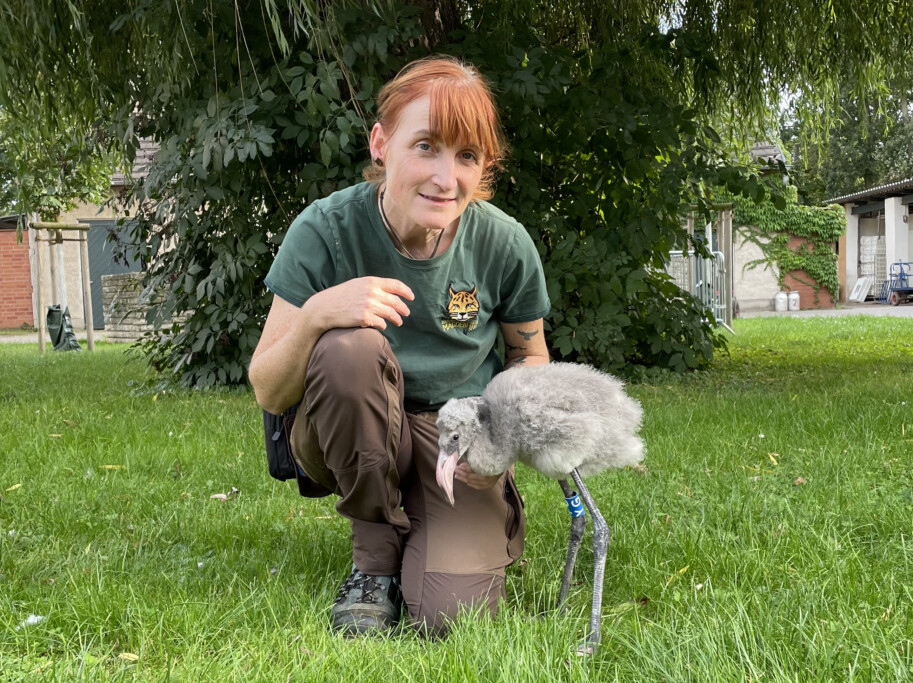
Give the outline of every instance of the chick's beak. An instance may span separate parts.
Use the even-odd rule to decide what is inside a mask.
[[[456,469],[460,455],[458,451],[451,454],[441,450],[439,454],[436,471],[436,480],[438,484],[444,492],[451,505],[455,504],[453,489],[453,485],[454,473]]]

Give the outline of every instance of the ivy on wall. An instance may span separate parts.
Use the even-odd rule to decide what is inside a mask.
[[[836,253],[832,245],[845,231],[845,213],[839,205],[823,207],[804,206],[797,203],[797,189],[791,186],[784,190],[787,201],[783,209],[778,208],[768,199],[759,202],[740,196],[734,197],[733,223],[743,229],[744,241],[756,244],[763,253],[763,257],[748,264],[749,268],[761,266],[772,268],[777,275],[779,287],[783,288],[785,275],[792,273],[796,279],[813,287],[817,304],[821,287],[827,289],[833,300],[837,299],[839,284]],[[807,240],[794,248],[789,247],[791,235]],[[804,270],[813,281],[805,281],[795,275],[798,270]]]

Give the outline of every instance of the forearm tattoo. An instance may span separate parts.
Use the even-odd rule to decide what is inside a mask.
[[[515,346],[505,342],[506,348],[508,351],[527,350],[526,347],[522,346]]]
[[[537,333],[538,335],[538,330],[529,331],[517,330],[518,334],[520,334],[526,341],[530,341]]]
[[[525,365],[528,357],[526,356],[518,356],[520,357],[513,358],[509,360],[508,365],[512,366],[515,365]]]

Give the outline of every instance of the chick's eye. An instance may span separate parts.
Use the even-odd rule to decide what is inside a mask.
[[[452,441],[457,441],[459,440],[459,436],[458,434],[454,434],[452,437]]]

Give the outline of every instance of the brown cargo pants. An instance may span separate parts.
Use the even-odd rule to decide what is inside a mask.
[[[506,472],[492,489],[477,490],[455,481],[456,506],[450,505],[435,482],[435,470],[438,451],[436,413],[406,413],[401,369],[386,339],[375,329],[344,328],[327,331],[315,345],[308,367],[304,397],[291,433],[292,454],[306,475],[340,497],[335,508],[351,521],[354,566],[367,573],[381,575],[401,574],[404,599],[414,625],[442,634],[462,605],[479,607],[495,614],[499,598],[504,597],[504,569],[522,554],[525,525],[521,499],[510,475]]]

